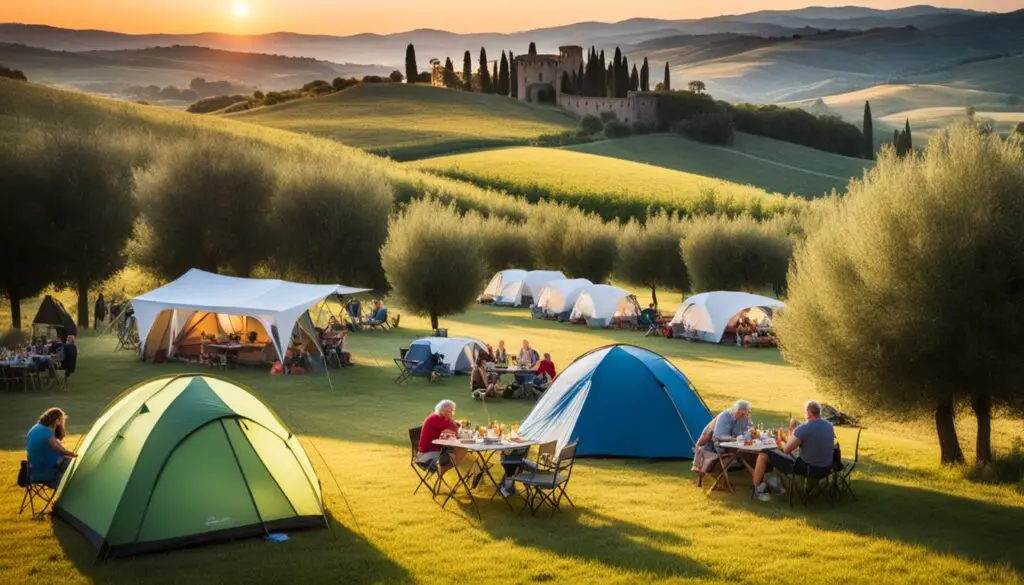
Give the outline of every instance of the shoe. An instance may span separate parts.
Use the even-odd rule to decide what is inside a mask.
[[[767,492],[763,492],[761,493],[757,493],[755,496],[756,499],[761,502],[767,502],[771,501],[771,497]]]
[[[509,498],[515,495],[515,491],[514,487],[505,485],[504,482],[499,489],[501,494],[506,498]]]
[[[782,495],[786,494],[786,490],[783,486],[781,481],[776,477],[770,477],[767,481],[769,487],[772,492]]]

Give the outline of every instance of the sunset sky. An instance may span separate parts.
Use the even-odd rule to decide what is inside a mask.
[[[434,28],[460,32],[509,32],[587,20],[616,21],[634,17],[646,17],[680,19],[749,12],[758,10],[795,8],[809,5],[859,5],[880,8],[890,8],[919,3],[894,0],[719,0],[712,2],[698,2],[691,0],[649,0],[641,4],[617,0],[507,0],[502,2],[471,0],[32,0],[0,0],[0,22],[22,22],[82,29],[101,29],[132,33],[177,33],[214,31],[245,34],[281,31],[343,35],[365,32],[388,33],[421,28]],[[938,0],[931,4],[1004,12],[1024,8],[1024,0],[962,0],[955,2]]]

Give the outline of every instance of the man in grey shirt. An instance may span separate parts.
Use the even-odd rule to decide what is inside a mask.
[[[705,450],[714,451],[714,442],[724,442],[733,440],[744,435],[751,427],[750,418],[752,408],[750,402],[743,400],[737,400],[730,408],[723,411],[711,422],[712,430],[711,440],[705,444]]]
[[[835,436],[832,424],[821,419],[821,405],[815,401],[809,401],[805,406],[807,421],[794,429],[791,428],[791,437],[781,451],[775,451],[759,454],[753,475],[756,496],[763,502],[770,499],[764,477],[773,467],[787,473],[805,474],[808,466],[816,468],[828,468],[832,466]],[[790,453],[800,448],[800,456],[794,459]]]

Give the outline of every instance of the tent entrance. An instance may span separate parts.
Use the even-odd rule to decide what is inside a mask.
[[[208,353],[207,345],[222,343],[238,343],[242,345],[237,351],[237,363],[259,365],[273,361],[276,354],[270,329],[264,321],[253,316],[173,309],[163,311],[157,316],[146,340],[144,358],[155,359],[159,354],[165,357],[188,361],[197,360]]]

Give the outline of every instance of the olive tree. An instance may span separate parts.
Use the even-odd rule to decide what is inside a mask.
[[[790,273],[787,307],[776,323],[784,356],[804,369],[823,385],[870,408],[894,415],[933,414],[943,462],[952,463],[964,460],[954,422],[957,405],[969,401],[977,418],[977,458],[980,463],[991,459],[990,424],[992,405],[1021,406],[1020,380],[1024,373],[1024,339],[1018,330],[1024,318],[1024,240],[1019,232],[1024,222],[1024,159],[1020,137],[1003,140],[964,123],[932,138],[925,153],[899,157],[891,147],[884,150],[877,166],[860,181],[851,182],[847,196],[809,228],[806,240],[797,247]]]
[[[653,303],[657,306],[657,287],[671,287],[684,291],[689,289],[689,283],[686,267],[682,259],[680,243],[684,233],[684,223],[680,218],[668,213],[656,213],[648,218],[645,224],[632,220],[623,227],[619,240],[616,275],[624,281],[631,284],[644,286],[650,289]]]
[[[156,153],[155,160],[136,177],[143,222],[142,245],[138,246],[136,259],[140,264],[165,278],[175,278],[194,266],[212,272],[221,271],[244,276],[267,257],[268,210],[275,187],[274,158],[265,145],[252,141],[229,141],[216,137],[196,135],[171,145]]]
[[[491,273],[510,268],[529,269],[534,268],[534,258],[533,253],[528,243],[527,230],[524,224],[511,221],[505,218],[494,216],[484,218],[474,213],[466,214],[466,220],[476,225],[482,254],[487,270]]]
[[[756,291],[771,287],[778,296],[785,290],[787,269],[792,251],[792,239],[787,230],[791,223],[780,217],[758,221],[749,216],[730,218],[722,216],[710,216],[693,219],[686,228],[686,233],[680,245],[692,288],[695,292],[714,290],[735,290]]]
[[[379,176],[369,164],[363,167],[355,163],[340,167],[315,159],[297,160],[282,165],[278,189],[272,200],[270,218],[275,244],[273,254],[274,265],[282,272],[301,278],[323,283],[338,282],[380,289],[386,286],[379,251],[387,237],[387,223],[393,198],[391,186]]]
[[[464,311],[476,297],[487,275],[480,249],[478,232],[470,221],[465,221],[454,208],[432,199],[421,199],[409,203],[405,209],[389,220],[387,240],[380,251],[381,262],[389,285],[403,307],[415,314],[430,316],[431,328],[438,328],[438,318]]]
[[[605,223],[596,215],[582,213],[574,210],[570,215],[564,236],[561,269],[572,276],[586,278],[596,283],[606,282],[613,272],[617,260],[619,226],[617,222]]]

